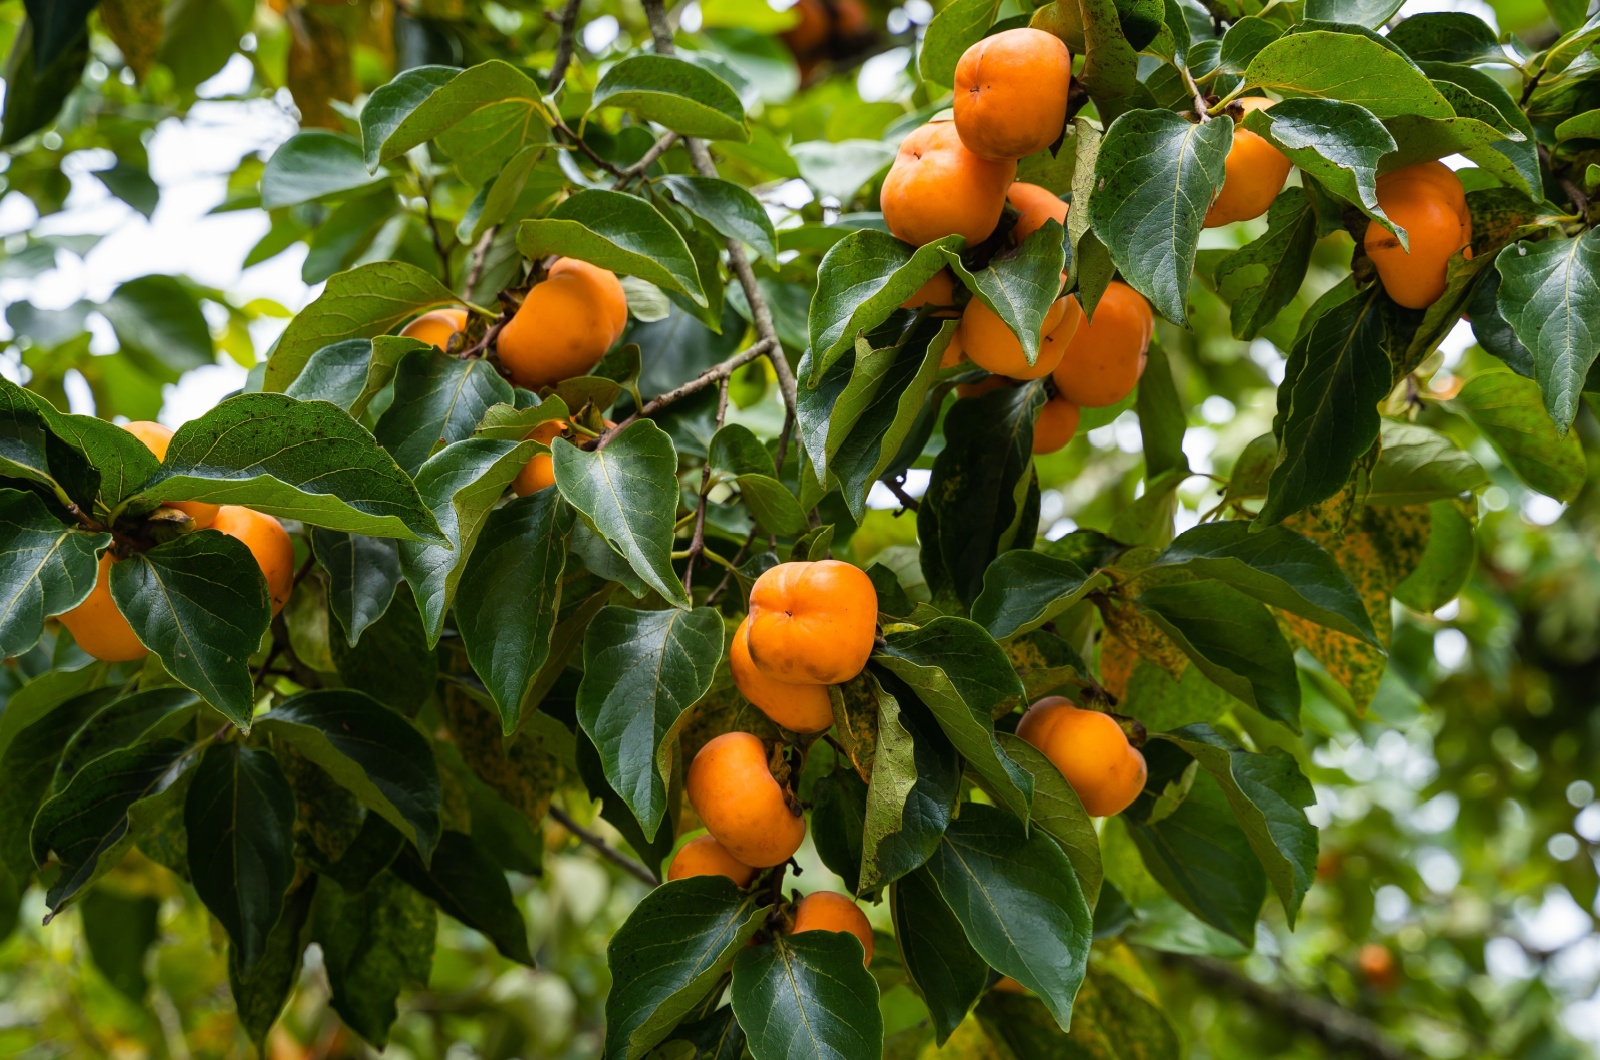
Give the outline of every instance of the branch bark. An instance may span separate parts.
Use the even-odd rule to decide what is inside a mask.
[[[568,0],[559,19],[560,30],[557,47],[550,71],[548,90],[553,95],[563,82],[574,51],[577,18],[582,0]]]
[[[602,837],[578,824],[572,817],[559,807],[552,805],[549,810],[549,816],[582,842],[592,847],[603,857],[651,887],[659,886],[661,880],[647,867],[610,846]]]
[[[616,433],[641,417],[647,417],[681,399],[699,391],[712,384],[726,381],[734,371],[769,352],[769,342],[762,340],[707,370],[693,379],[646,402],[640,409],[600,435],[594,448],[602,449]]]

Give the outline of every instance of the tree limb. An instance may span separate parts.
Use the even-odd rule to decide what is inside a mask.
[[[560,30],[556,52],[552,64],[549,77],[548,92],[554,94],[562,84],[574,51],[577,18],[582,0],[568,0],[559,19]]]
[[[770,347],[768,341],[762,340],[707,370],[696,377],[648,401],[634,413],[600,435],[595,446],[596,450],[604,448],[615,434],[639,418],[647,417],[677,401],[709,386],[726,380],[739,368],[768,353]]]
[[[602,837],[578,824],[572,817],[559,807],[552,805],[549,810],[549,816],[582,842],[592,847],[603,857],[651,887],[659,886],[661,880],[647,867],[610,846]]]
[[[683,578],[685,592],[691,592],[695,565],[700,556],[706,552],[704,534],[707,506],[707,497],[711,482],[711,463],[709,455],[703,466],[692,537]],[[715,430],[720,430],[725,419],[729,395],[728,377],[724,375],[719,384],[719,397],[715,425]]]

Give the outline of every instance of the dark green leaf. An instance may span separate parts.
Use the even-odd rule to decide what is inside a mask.
[[[1379,206],[1376,191],[1376,172],[1380,159],[1397,149],[1394,138],[1372,112],[1357,104],[1332,99],[1300,98],[1282,101],[1269,109],[1250,112],[1243,124],[1246,129],[1264,137],[1295,164],[1336,195],[1361,209],[1367,216],[1391,231],[1397,231]]]
[[[252,393],[229,398],[204,415],[183,425],[173,436],[162,468],[138,495],[145,500],[200,500],[220,504],[243,504],[264,513],[339,530],[390,537],[440,540],[440,531],[407,476],[348,413],[324,401],[301,402],[280,394]]]
[[[843,880],[849,893],[859,893],[868,786],[848,764],[844,763],[833,772],[817,779],[813,787],[811,834],[819,856],[828,869]]]
[[[189,788],[184,811],[190,874],[196,892],[230,936],[242,969],[248,970],[267,952],[269,935],[284,908],[284,898],[295,875],[293,829],[296,813],[296,800],[273,753],[228,742],[207,747]]]
[[[362,156],[361,145],[351,138],[338,133],[320,129],[307,129],[296,134],[279,146],[266,163],[261,175],[261,205],[267,209],[291,206],[336,196],[388,180],[388,174],[369,173]]]
[[[309,537],[314,553],[327,574],[328,607],[339,623],[348,644],[357,644],[363,632],[386,612],[401,578],[397,541],[312,527]]]
[[[423,464],[442,446],[471,437],[488,410],[496,404],[509,404],[513,399],[513,389],[486,360],[453,358],[431,347],[410,352],[400,362],[394,375],[394,399],[378,420],[373,432],[378,444],[390,452],[398,466],[415,478]]]
[[[467,926],[484,934],[503,956],[532,968],[534,961],[528,945],[526,924],[501,869],[470,836],[455,831],[445,831],[441,836],[431,866],[424,866],[414,849],[407,846],[391,870],[414,889],[436,902],[441,910]]]
[[[7,62],[4,79],[6,86],[3,120],[0,124],[0,146],[9,146],[50,124],[55,118],[69,94],[78,86],[89,57],[89,34],[81,30],[73,37],[71,43],[50,61],[36,61],[34,50],[34,34],[28,31],[28,23],[25,19],[15,36],[11,54]]]
[[[925,33],[919,58],[919,72],[924,79],[939,85],[953,85],[956,65],[966,49],[983,37],[994,18],[1000,0],[951,0],[929,24]]]
[[[1031,824],[1056,839],[1072,864],[1085,898],[1092,907],[1097,903],[1103,879],[1100,845],[1093,820],[1084,808],[1080,798],[1065,778],[1042,752],[1013,734],[1001,733],[998,738],[1005,752],[1034,777],[1034,795],[1031,811]]]
[[[6,489],[0,491],[0,658],[21,655],[37,643],[46,617],[68,611],[82,603],[94,586],[97,577],[98,551],[110,544],[109,535],[88,533],[62,524],[35,494]]]
[[[1073,562],[1026,549],[1014,549],[1000,555],[984,573],[983,590],[972,604],[972,618],[996,640],[1006,640],[1040,627],[1072,606],[1093,590],[1108,587],[1110,583],[1104,576],[1087,574]]]
[[[668,739],[681,715],[709,690],[723,651],[723,622],[715,609],[644,611],[612,606],[599,611],[584,637],[584,677],[577,696],[577,719],[599,752],[608,780],[637,818],[647,839],[655,835],[665,812],[673,743]]]
[[[143,1005],[148,988],[148,982],[144,968],[146,955],[159,936],[158,918],[161,906],[160,899],[148,896],[125,894],[102,886],[90,890],[79,903],[85,941],[94,964],[115,989],[137,1005]]]
[[[318,883],[312,933],[321,948],[331,994],[330,1004],[345,1023],[371,1045],[382,1050],[397,1015],[397,996],[404,985],[426,985],[432,965],[437,927],[437,912],[425,897],[385,871],[360,893],[348,893],[330,879]]]
[[[1061,274],[1068,266],[1062,228],[1052,218],[1033,233],[1013,252],[994,258],[988,267],[975,273],[967,269],[954,247],[944,247],[943,252],[948,264],[974,296],[990,308],[1010,329],[1021,344],[1025,358],[1031,366],[1037,360],[1043,323],[1061,288]]]
[[[1022,823],[994,807],[967,803],[946,831],[927,868],[974,949],[992,967],[1039,994],[1061,1027],[1069,1027],[1074,997],[1085,975],[1092,934],[1092,915],[1068,858],[1054,842],[1040,831],[1025,833]]]
[[[1120,5],[1114,0],[1076,0],[1083,26],[1085,44],[1083,68],[1077,78],[1094,100],[1106,106],[1102,113],[1113,113],[1116,108],[1108,105],[1131,97],[1138,86],[1138,54],[1125,29],[1133,29],[1131,21],[1125,26],[1121,17]],[[1155,22],[1159,31],[1160,16],[1156,15],[1147,21]],[[1149,36],[1148,23],[1144,32],[1135,35]]]
[[[564,200],[543,219],[524,220],[518,228],[517,247],[526,257],[537,258],[552,254],[575,257],[620,274],[637,276],[669,291],[680,293],[702,307],[710,304],[700,282],[699,269],[682,235],[654,206],[635,196],[608,190],[582,190]]]
[[[1371,473],[1365,498],[1366,505],[1410,505],[1452,498],[1482,489],[1490,483],[1487,472],[1469,453],[1457,447],[1448,436],[1418,424],[1387,420],[1382,423],[1380,456]]]
[[[1245,75],[1246,84],[1288,94],[1329,98],[1359,104],[1383,120],[1404,115],[1445,120],[1454,117],[1454,109],[1422,72],[1397,51],[1375,38],[1352,32],[1316,29],[1286,35],[1262,49],[1250,63]]]
[[[425,858],[430,857],[439,836],[441,792],[439,776],[428,739],[401,715],[360,692],[348,690],[307,691],[284,700],[259,719],[267,734],[295,748],[355,795],[362,805],[386,819],[417,846]]]
[[[620,553],[637,575],[670,602],[680,607],[689,606],[688,598],[670,561],[678,498],[676,453],[671,438],[650,420],[639,420],[619,431],[602,451],[584,451],[564,439],[555,439],[551,447],[555,479],[562,496],[577,509],[586,524]]]
[[[777,236],[766,210],[744,186],[720,178],[674,175],[668,175],[660,182],[678,203],[708,223],[721,235],[744,242],[768,259],[777,259]]]
[[[53,775],[74,733],[117,694],[111,688],[82,692],[76,683],[51,682],[47,674],[42,685],[33,686],[36,693],[45,691],[51,683],[60,685],[54,694],[30,700],[21,692],[8,704],[4,714],[16,726],[6,740],[0,756],[0,768],[7,781],[0,789],[0,860],[12,880],[25,882],[35,869],[35,859],[28,831],[39,809],[51,791]]]
[[[629,110],[641,118],[690,137],[747,142],[750,138],[740,97],[727,82],[704,67],[670,55],[632,54],[611,66],[595,86],[589,112],[604,106],[614,106]]]
[[[1224,162],[1232,143],[1232,122],[1217,121],[1195,124],[1168,110],[1140,110],[1123,113],[1108,128],[1095,161],[1095,191],[1089,202],[1089,214],[1095,232],[1127,282],[1144,295],[1161,314],[1175,323],[1187,325],[1187,298],[1202,221],[1211,201],[1224,179]]]
[[[1505,62],[1505,55],[1494,30],[1478,16],[1459,11],[1422,12],[1404,19],[1390,30],[1387,40],[1403,49],[1413,60],[1454,63]]]
[[[606,1040],[604,1056],[609,1060],[637,1060],[659,1044],[705,996],[764,920],[765,912],[754,897],[742,893],[724,876],[699,876],[668,883],[647,894],[612,938],[607,951],[613,984],[606,1002]]]
[[[546,142],[550,117],[543,101],[543,91],[533,79],[508,62],[496,59],[460,71],[432,65],[406,71],[372,94],[361,114],[363,149],[368,169],[398,157],[414,147],[435,138],[470,184],[484,184],[503,163],[528,144]]]
[[[1458,114],[1475,116],[1506,134],[1506,138],[1470,152],[1467,157],[1510,187],[1523,192],[1536,200],[1544,197],[1540,165],[1533,126],[1506,88],[1495,78],[1486,72],[1450,63],[1424,62],[1421,67],[1453,103]]]
[[[948,262],[944,250],[961,248],[965,241],[954,235],[914,249],[884,232],[863,228],[847,235],[829,249],[818,269],[818,286],[809,306],[810,372],[805,374],[807,385],[815,389],[830,366],[855,345],[857,335],[882,323]]]
[[[1579,395],[1600,347],[1600,232],[1590,230],[1572,239],[1547,238],[1539,243],[1516,243],[1504,249],[1495,260],[1502,279],[1497,305],[1519,340],[1531,353],[1544,404],[1559,431],[1565,433],[1576,415]]]
[[[1381,308],[1381,285],[1374,285],[1369,291],[1336,305],[1320,315],[1292,348],[1279,394],[1279,422],[1274,425],[1279,441],[1279,455],[1259,518],[1262,526],[1273,524],[1337,493],[1348,481],[1357,461],[1370,450],[1379,433],[1378,404],[1391,390],[1393,369],[1387,352],[1388,330]]]
[[[167,685],[131,693],[108,702],[78,727],[60,754],[52,788],[58,792],[85,766],[101,756],[134,744],[169,735],[180,735],[183,727],[193,721],[200,699],[188,689]],[[64,708],[55,713],[69,717],[75,712]]]
[[[904,684],[890,675],[880,676],[869,671],[878,706],[877,740],[865,810],[859,894],[897,880],[927,860],[952,817],[962,788],[959,755],[927,709]]]
[[[229,981],[239,1022],[258,1051],[264,1052],[269,1032],[281,1013],[299,977],[305,945],[303,934],[310,915],[318,880],[314,876],[295,889],[285,900],[283,912],[267,937],[265,952],[249,969],[241,967],[237,950],[229,948]]]
[[[1469,417],[1520,479],[1535,490],[1567,503],[1576,497],[1585,482],[1587,467],[1583,451],[1575,435],[1562,433],[1541,406],[1538,383],[1504,370],[1481,373],[1467,380],[1449,406]]]
[[[115,196],[133,208],[148,220],[152,218],[159,201],[160,190],[146,169],[140,166],[119,161],[106,169],[94,171],[94,175]]]
[[[556,490],[547,489],[518,499],[490,513],[460,581],[455,620],[473,668],[494,698],[506,733],[514,732],[520,723],[524,697],[550,653],[551,637],[561,602],[562,577],[567,559],[567,543],[575,515]]]
[[[204,698],[243,730],[249,728],[253,703],[252,677],[248,664],[271,620],[267,587],[260,568],[244,541],[210,530],[191,533],[114,563],[109,576],[111,596],[143,644],[160,657],[169,674]]]
[[[1268,228],[1259,237],[1223,258],[1216,267],[1215,280],[1219,293],[1231,298],[1231,329],[1235,338],[1251,340],[1294,300],[1303,282],[1317,236],[1317,217],[1311,201],[1302,188],[1286,188],[1274,201],[1267,215]]]
[[[1152,586],[1135,598],[1141,613],[1151,618],[1212,681],[1269,718],[1300,731],[1300,689],[1293,653],[1266,607],[1223,582],[1205,580]]]
[[[330,650],[339,678],[346,686],[365,692],[391,708],[412,716],[431,697],[437,673],[436,657],[429,648],[427,635],[412,594],[399,594],[385,612],[368,629],[356,647],[350,647],[342,635],[329,634]]]
[[[1431,613],[1448,603],[1462,591],[1473,571],[1477,553],[1473,521],[1463,510],[1459,501],[1435,501],[1430,504],[1429,540],[1416,568],[1394,588],[1394,596],[1408,607],[1421,613]]]
[[[897,880],[891,891],[891,904],[896,936],[908,977],[926,1004],[932,1017],[938,1043],[943,1044],[962,1022],[987,985],[989,968],[968,941],[962,926],[941,895],[928,869],[920,868]]]
[[[413,351],[429,349],[421,340],[393,335],[382,335],[372,338],[354,338],[331,343],[313,353],[299,374],[285,388],[284,393],[301,400],[324,400],[333,402],[359,420],[373,398],[390,383],[402,358]]]
[[[882,1054],[883,1023],[878,1004],[878,986],[863,965],[861,942],[849,932],[814,931],[786,936],[740,952],[735,960],[732,988],[732,1003],[753,1060],[864,1060]]]
[[[1005,754],[996,740],[992,720],[997,706],[1008,700],[1021,700],[1022,686],[1005,654],[981,627],[963,618],[939,617],[921,628],[887,633],[885,646],[874,653],[873,660],[888,669],[908,685],[933,714],[953,745],[994,789],[995,796],[1019,818],[1028,820],[1033,778]]]
[[[1218,521],[1200,524],[1181,535],[1151,563],[1155,566],[1178,566],[1204,578],[1215,578],[1265,603],[1381,647],[1358,591],[1333,559],[1316,542],[1282,526],[1254,530],[1250,521]]]
[[[121,283],[99,310],[111,323],[124,353],[143,357],[175,374],[213,363],[214,351],[210,330],[193,291],[175,277],[162,275],[149,275]]]
[[[1382,27],[1398,10],[1401,5],[1400,0],[1306,0],[1305,19],[1360,26],[1375,29]]]

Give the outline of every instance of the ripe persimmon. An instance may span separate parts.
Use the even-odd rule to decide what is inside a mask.
[[[957,384],[956,391],[960,398],[976,398],[992,391],[1017,385],[1016,381],[1000,375],[991,374],[974,382]]]
[[[748,652],[756,667],[768,677],[789,683],[838,684],[854,679],[863,669],[871,653],[876,636],[877,592],[866,572],[851,564],[834,560],[782,563],[763,572],[752,588],[745,627]]]
[[[1062,39],[1042,30],[1024,27],[1002,31],[977,41],[964,52],[956,67],[954,90],[954,121],[964,144],[978,156],[993,160],[1016,160],[1047,148],[1061,136],[1065,124],[1071,75],[1071,54]]]
[[[955,367],[968,359],[966,354],[964,341],[959,326],[951,334],[947,345],[941,357],[940,368],[946,369]]]
[[[1147,300],[1130,286],[1120,281],[1112,281],[1100,299],[1092,319],[1086,319],[1065,345],[1053,372],[1054,381],[1062,397],[1078,407],[1103,407],[1116,404],[1133,391],[1144,371],[1153,330],[1153,314]]]
[[[827,685],[812,683],[790,683],[777,680],[762,672],[751,659],[747,639],[749,620],[747,615],[735,632],[730,650],[730,667],[734,681],[741,694],[775,723],[795,733],[814,733],[828,729],[833,723],[832,704]]]
[[[836,892],[820,891],[805,896],[795,905],[793,933],[819,930],[852,933],[861,941],[864,952],[864,964],[870,967],[874,949],[874,941],[871,927],[866,917],[857,904],[849,896]]]
[[[1050,696],[1035,702],[1017,725],[1016,735],[1044,753],[1074,788],[1090,816],[1112,816],[1127,808],[1142,791],[1148,773],[1143,755],[1132,746],[1115,720],[1102,712],[1079,709],[1064,697]]]
[[[59,620],[72,634],[79,647],[96,659],[107,662],[122,662],[141,659],[150,652],[138,638],[112,598],[109,585],[109,574],[115,559],[108,550],[100,557],[95,585],[86,599],[75,608],[59,616]]]
[[[174,431],[159,423],[151,421],[133,421],[122,426],[144,444],[158,460],[164,461]],[[194,501],[168,501],[162,505],[184,512],[193,522],[195,529],[203,529],[213,525],[219,505]]]
[[[752,867],[770,867],[786,862],[802,844],[807,826],[772,774],[762,740],[748,732],[731,732],[715,737],[700,749],[690,766],[686,784],[688,799],[712,836],[739,862]]]
[[[1058,396],[1048,400],[1038,411],[1034,427],[1032,451],[1035,455],[1045,455],[1057,452],[1068,444],[1075,435],[1080,419],[1080,408]]]
[[[961,329],[966,354],[975,363],[991,372],[1020,380],[1042,378],[1055,368],[1067,343],[1082,321],[1082,315],[1074,298],[1058,298],[1050,307],[1041,326],[1039,351],[1034,363],[1029,366],[1020,342],[1005,322],[981,300],[975,298],[968,303],[963,315]]]
[[[1403,168],[1377,177],[1377,200],[1384,213],[1407,233],[1410,251],[1402,247],[1397,236],[1375,223],[1368,224],[1364,240],[1365,252],[1374,264],[1385,289],[1396,304],[1422,310],[1437,300],[1446,290],[1448,261],[1458,251],[1466,248],[1465,257],[1471,257],[1472,227],[1464,191],[1455,173],[1440,162],[1429,162]]]
[[[526,496],[553,485],[555,481],[551,456],[547,453],[541,453],[534,456],[513,481],[512,488],[517,496]],[[552,420],[539,425],[527,438],[547,444],[567,429],[566,421]]]
[[[466,310],[452,307],[429,311],[415,318],[402,328],[399,336],[413,338],[430,344],[443,351],[447,349],[452,336],[466,328],[468,317]]]
[[[262,572],[268,588],[272,612],[275,616],[287,603],[292,592],[295,568],[293,543],[278,519],[241,506],[222,505],[211,528],[242,541],[247,546]]]
[[[1052,219],[1065,226],[1069,205],[1052,192],[1038,185],[1019,181],[1013,183],[1007,193],[1008,202],[1020,215],[1012,231],[1015,241],[1020,243]]]
[[[993,232],[1001,217],[1007,189],[1012,184],[1016,168],[1014,161],[992,161],[981,158],[965,147],[952,122],[930,122],[913,131],[903,140],[880,192],[880,207],[891,234],[917,247],[952,234],[962,235],[970,246],[980,243]]]
[[[757,870],[738,861],[710,834],[689,841],[678,850],[668,868],[667,877],[669,881],[703,875],[721,875],[731,880],[740,888],[747,886]]]
[[[1236,115],[1232,146],[1226,159],[1224,183],[1211,204],[1204,220],[1204,226],[1210,228],[1255,218],[1266,212],[1284,185],[1291,168],[1289,159],[1263,137],[1242,127],[1244,113],[1271,108],[1274,101],[1261,97],[1244,97],[1233,102],[1241,111]]]
[[[927,305],[937,307],[954,307],[956,289],[954,275],[947,269],[941,269],[935,273],[902,304],[902,308],[915,309]],[[952,317],[958,315],[953,308],[948,311],[933,313],[937,317]]]
[[[1362,977],[1372,988],[1385,991],[1393,989],[1397,984],[1399,978],[1395,959],[1391,950],[1382,944],[1368,942],[1360,947],[1357,957],[1357,968]]]
[[[500,331],[496,346],[501,365],[516,385],[535,390],[585,373],[594,367],[620,336],[628,321],[625,291],[614,273],[574,258],[559,258],[551,265],[544,280],[532,287],[511,320]]]

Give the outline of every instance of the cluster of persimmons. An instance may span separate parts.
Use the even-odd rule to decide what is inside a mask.
[[[269,592],[272,614],[276,615],[288,601],[293,587],[295,566],[293,545],[286,529],[273,517],[242,506],[190,502],[170,502],[162,506],[195,530],[213,529],[244,542],[260,567]],[[80,648],[96,659],[109,662],[124,662],[143,658],[150,653],[112,599],[109,581],[111,566],[121,558],[115,546],[101,555],[96,582],[88,597],[75,608],[59,616]],[[164,459],[173,432],[157,422],[137,421],[123,425],[160,460]]]

